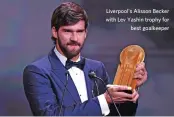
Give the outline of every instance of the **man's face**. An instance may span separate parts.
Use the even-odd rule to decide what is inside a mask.
[[[62,54],[63,54],[68,58],[72,58],[78,55],[79,55],[80,52],[83,46],[86,36],[85,22],[82,20],[73,25],[63,26],[60,27],[57,33],[56,48],[57,46],[58,50],[62,52]]]

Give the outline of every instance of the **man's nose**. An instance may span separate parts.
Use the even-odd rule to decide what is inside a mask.
[[[76,32],[73,32],[72,36],[71,37],[72,42],[73,41],[77,41],[78,40],[78,36]]]

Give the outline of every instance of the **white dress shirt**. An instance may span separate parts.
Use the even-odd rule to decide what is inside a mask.
[[[79,95],[82,103],[85,101],[89,100],[88,99],[86,84],[84,73],[83,71],[75,66],[72,67],[68,70],[73,81],[75,85]],[[110,112],[107,102],[104,96],[104,94],[100,95],[99,94],[98,98],[100,105],[102,114],[104,115],[108,115]],[[65,64],[67,60],[67,58],[59,53],[56,48],[56,46],[54,50],[54,51],[56,55],[60,60],[63,65],[65,66]],[[80,61],[80,56],[77,61],[76,62]]]

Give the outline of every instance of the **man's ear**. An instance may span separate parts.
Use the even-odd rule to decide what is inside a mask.
[[[55,27],[52,27],[52,36],[57,39],[58,38],[57,31]]]

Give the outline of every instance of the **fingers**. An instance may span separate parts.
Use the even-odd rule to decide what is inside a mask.
[[[143,84],[147,79],[147,72],[145,67],[145,63],[143,62],[141,62],[141,63],[137,65],[134,75],[135,76],[133,77],[137,79],[137,86],[139,86]]]
[[[136,102],[139,97],[139,95],[137,91],[135,90],[134,89],[133,95],[132,102],[136,103]]]
[[[113,101],[116,103],[123,103],[128,101],[132,101],[132,99],[123,98],[119,97],[115,97],[114,99],[113,97]]]
[[[133,91],[132,98],[136,98],[134,97],[139,93],[134,89]]]
[[[133,93],[134,94],[127,94],[126,96],[124,92],[118,92],[120,93],[116,95],[119,97],[113,97],[114,102],[121,103],[123,103],[127,101],[131,101],[135,103],[136,103],[136,102],[139,97],[139,96],[138,92],[134,90]],[[122,97],[123,96],[125,97]]]
[[[133,94],[128,94],[131,95],[131,98],[129,98],[123,97],[125,98],[119,97],[114,97],[113,100],[115,100],[120,103],[123,103],[127,101],[131,101],[135,103],[136,103],[136,102],[139,97],[139,95],[137,91],[135,90],[134,89]],[[122,94],[121,93],[121,95],[122,95]]]
[[[145,75],[145,72],[142,70],[138,70],[140,71],[136,71],[134,74],[134,77],[137,78],[139,74],[140,75],[142,76]]]
[[[134,95],[123,92],[112,92],[113,98],[124,97],[122,98],[131,99],[134,97],[132,96]]]
[[[125,93],[124,91],[127,90],[131,90],[131,87],[126,86],[114,85],[108,85],[107,84],[108,90],[113,98],[115,99],[113,100],[120,101],[127,101],[132,99],[132,97],[133,99],[132,94]]]
[[[130,90],[131,88],[127,86],[113,85],[107,85],[108,89],[109,93],[110,92],[111,96],[112,97],[114,102],[117,103],[122,103],[128,101],[136,102],[139,97],[139,95],[136,91],[135,89],[132,94],[127,93],[123,92],[126,90]],[[105,93],[105,96],[108,103],[112,103],[112,102],[109,95],[108,94],[108,93]]]
[[[144,76],[146,73],[147,75],[146,67],[145,69],[145,64],[146,63],[142,62],[141,63],[137,65],[134,75],[135,78],[138,78]]]
[[[145,64],[146,63],[142,62],[141,63],[137,65],[136,70],[137,71],[143,70],[144,72],[145,68]]]
[[[131,90],[131,87],[118,85],[109,85],[111,84],[107,85],[108,89],[109,87],[111,91],[114,92],[118,91]]]
[[[139,73],[135,73],[134,76],[134,78],[141,79],[145,76]]]

